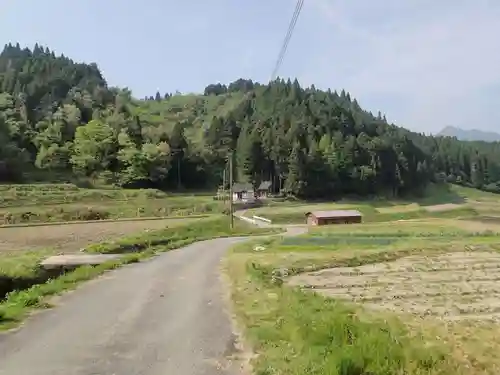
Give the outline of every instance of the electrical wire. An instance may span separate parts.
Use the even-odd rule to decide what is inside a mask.
[[[282,46],[272,73],[271,80],[275,79],[278,71],[283,61],[290,41],[297,22],[299,16],[301,11],[304,4],[304,0],[298,0],[291,20]]]
[[[291,20],[284,40],[274,68],[272,73],[271,80],[274,80],[279,69],[283,61],[285,53],[296,23],[301,9],[303,4],[303,0],[298,0]]]

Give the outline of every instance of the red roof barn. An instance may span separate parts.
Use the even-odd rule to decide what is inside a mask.
[[[306,213],[307,223],[310,225],[318,225],[341,224],[362,223],[362,215],[359,211],[353,210],[335,210],[333,211],[315,211]]]

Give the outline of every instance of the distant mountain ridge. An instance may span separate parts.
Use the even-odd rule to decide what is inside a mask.
[[[436,135],[439,136],[446,136],[455,137],[459,140],[466,141],[480,141],[493,142],[500,141],[500,134],[494,132],[484,131],[476,129],[467,130],[458,128],[451,126],[447,126]]]

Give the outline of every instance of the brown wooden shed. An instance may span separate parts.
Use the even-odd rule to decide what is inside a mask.
[[[335,210],[333,211],[318,211],[310,212],[306,213],[307,224],[312,225],[320,225],[341,224],[345,224],[362,223],[362,215],[359,211],[355,210]]]

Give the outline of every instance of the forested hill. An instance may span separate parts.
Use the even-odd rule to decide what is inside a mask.
[[[398,195],[421,191],[430,181],[445,180],[500,192],[500,143],[462,142],[454,138],[428,137],[389,124],[381,114],[374,115],[366,111],[345,91],[321,91],[314,87],[302,88],[297,81],[277,80],[266,85],[242,79],[227,85],[211,84],[199,95],[159,93],[143,100],[134,99],[128,89],[109,88],[96,64],[80,64],[38,45],[32,50],[8,44],[0,55],[0,181],[18,181],[43,178],[49,180],[57,177],[98,179],[126,186],[153,186],[165,188],[215,188],[221,184],[227,158],[233,150],[236,180],[257,184],[261,181],[271,179],[275,190],[282,188],[298,196],[311,197],[337,197],[347,194],[389,194]]]

